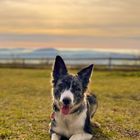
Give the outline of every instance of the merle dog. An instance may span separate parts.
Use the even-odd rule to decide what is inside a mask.
[[[93,68],[93,64],[85,68],[80,71],[75,75],[69,74],[67,70],[66,66],[63,60],[60,56],[56,56],[55,63],[53,69],[53,82],[52,80],[53,86],[53,112],[51,116],[50,131],[51,136],[51,140],[60,140],[64,139],[71,140],[91,140],[93,136],[92,137],[91,123],[91,119],[96,111],[97,107],[97,103],[96,96],[91,94],[87,93],[88,84],[92,73]]]

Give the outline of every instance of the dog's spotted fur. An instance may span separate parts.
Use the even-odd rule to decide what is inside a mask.
[[[63,60],[60,56],[57,56],[55,62],[53,72],[53,82],[52,80],[53,86],[53,117],[51,121],[50,128],[51,140],[60,140],[64,139],[75,140],[90,140],[92,137],[91,123],[91,119],[93,116],[97,108],[97,102],[96,97],[97,96],[93,95],[86,94],[86,92],[91,74],[92,73],[93,65],[90,65],[90,66],[83,69],[75,75],[68,74],[68,73],[67,69]],[[68,114],[64,115],[61,110],[64,103],[63,100],[65,99],[68,98],[69,100],[69,105],[68,105],[70,109]]]

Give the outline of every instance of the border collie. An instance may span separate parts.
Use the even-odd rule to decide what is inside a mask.
[[[93,136],[92,135],[91,119],[96,111],[97,107],[97,103],[96,96],[91,94],[87,93],[88,84],[92,73],[93,68],[93,64],[85,68],[80,71],[75,75],[69,74],[67,70],[66,66],[63,60],[60,56],[56,56],[55,63],[53,69],[53,74],[52,72],[53,80],[52,82],[53,86],[53,92],[52,90],[53,98],[53,112],[51,116],[50,130],[51,140],[60,140],[64,139],[71,140],[91,140]]]

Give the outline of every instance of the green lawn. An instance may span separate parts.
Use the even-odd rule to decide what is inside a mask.
[[[51,70],[25,69],[0,69],[0,139],[23,140],[49,140],[48,127],[50,117],[51,107],[51,93],[50,74]],[[133,140],[140,140],[140,72],[103,72],[95,71],[92,77],[90,85],[90,91],[95,92],[98,98],[99,106],[97,112],[95,116],[94,121],[100,123],[100,128],[92,129],[95,136],[95,140]]]

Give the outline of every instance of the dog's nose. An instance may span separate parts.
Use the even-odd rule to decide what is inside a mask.
[[[70,105],[71,101],[71,99],[69,98],[64,98],[63,100],[63,104],[66,105]]]

